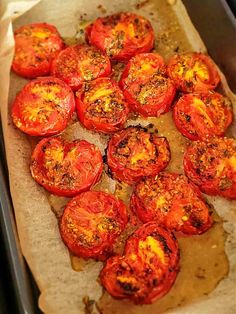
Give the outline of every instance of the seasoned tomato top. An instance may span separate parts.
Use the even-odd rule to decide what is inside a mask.
[[[64,82],[56,78],[50,77],[47,77],[34,80],[25,85],[21,91],[17,95],[12,106],[12,116],[14,124],[22,131],[30,135],[36,136],[57,134],[65,128],[71,116],[75,109],[75,104],[73,92],[71,90]]]
[[[166,73],[166,67],[165,63],[163,59],[159,54],[155,53],[140,53],[130,59],[123,72],[121,77],[120,84],[123,88],[129,88],[129,86],[133,83],[138,81],[145,82],[155,75],[163,75],[163,77]]]
[[[114,135],[109,142],[108,149],[108,165],[112,171],[113,175],[117,178],[130,184],[136,181],[143,176],[155,174],[166,167],[170,159],[170,155],[169,146],[166,138],[155,135],[148,132],[144,129],[140,127],[130,127],[119,132]]]
[[[90,257],[98,259],[103,259],[109,255],[112,251],[112,247],[116,239],[125,228],[127,221],[127,215],[126,208],[123,202],[117,199],[112,195],[104,192],[92,191],[88,191],[82,193],[71,200],[67,205],[64,211],[60,224],[60,230],[62,238],[65,243],[71,251],[73,253],[81,257],[88,258]]]
[[[136,184],[131,200],[131,204],[133,209],[137,214],[139,218],[142,222],[156,221],[159,224],[169,229],[176,231],[180,231],[187,234],[200,234],[209,229],[212,223],[209,212],[209,208],[202,198],[200,192],[197,187],[190,183],[185,176],[173,173],[163,172],[158,175],[158,176],[145,178]]]
[[[81,141],[77,140],[72,142],[68,142],[56,137],[41,140],[35,148],[32,154],[31,169],[31,173],[34,179],[46,189],[54,194],[68,196],[73,196],[83,191],[88,189],[99,180],[103,168],[102,157],[98,148],[94,145],[86,141]]]
[[[15,44],[15,53],[13,61],[12,68],[16,73],[24,77],[30,78],[34,78],[40,76],[48,75],[50,71],[51,61],[64,46],[63,42],[57,30],[54,26],[44,23],[37,23],[23,26],[16,30],[14,34]]]
[[[217,69],[215,65],[209,56],[199,53],[194,52],[192,53],[188,53],[177,55],[171,58],[168,64],[167,71],[170,78],[174,81],[177,88],[184,92],[197,92],[216,88],[220,80],[219,75]]]
[[[109,75],[111,71],[111,67],[109,58],[99,50],[93,47],[85,45],[77,45],[68,47],[59,53],[57,57],[53,60],[51,74],[63,80],[74,90],[76,90],[81,87],[82,83],[85,81],[90,81],[95,79],[99,77],[103,77]]]
[[[223,135],[228,127],[231,123],[233,118],[232,106],[229,99],[216,92],[208,91],[207,92],[195,94],[188,94],[181,97],[176,104],[173,111],[174,119],[176,125],[180,132],[187,137],[192,140],[205,139],[203,138],[214,136],[214,135],[221,136]]]
[[[77,110],[80,121],[89,129],[97,130],[101,132],[108,133],[117,131],[122,128],[127,119],[129,111],[128,106],[125,100],[122,92],[119,87],[117,83],[112,80],[108,78],[100,78],[89,83],[85,83],[80,91],[76,94],[77,98]]]
[[[235,139],[229,138],[219,138],[215,137],[201,141],[196,141],[187,147],[184,157],[184,167],[186,175],[207,194],[220,195],[230,198],[236,198],[236,143]]]
[[[127,60],[134,55],[142,52],[146,52],[150,51],[153,47],[154,41],[154,34],[153,29],[149,21],[144,18],[133,13],[117,13],[109,16],[96,19],[92,25],[86,33],[90,44],[94,45],[99,48],[107,54],[111,59],[118,60],[122,61]]]

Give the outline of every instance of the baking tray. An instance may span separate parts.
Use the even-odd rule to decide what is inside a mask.
[[[0,222],[1,232],[4,243],[4,252],[5,256],[2,260],[8,263],[4,266],[5,278],[9,283],[3,282],[4,291],[11,292],[11,297],[10,304],[4,305],[3,309],[4,313],[37,314],[42,312],[38,308],[37,303],[39,292],[27,266],[22,256],[19,245],[9,189],[7,168],[5,158],[4,146],[2,134],[2,130],[0,128],[0,153],[1,157],[0,162]],[[189,15],[208,49],[209,53],[220,67],[226,76],[232,91],[236,92],[236,20],[234,15],[229,6],[236,7],[236,0],[227,1],[223,0],[207,0],[203,1],[189,0],[183,0]]]

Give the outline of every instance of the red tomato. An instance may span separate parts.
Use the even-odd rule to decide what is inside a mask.
[[[61,79],[67,83],[74,91],[78,90],[81,86],[83,82],[93,80],[100,77],[108,76],[111,72],[111,66],[109,58],[104,54],[100,51],[93,47],[85,45],[78,45],[74,46],[71,46],[67,48],[60,52],[56,58],[52,61],[51,75],[55,76]]]
[[[194,52],[192,53],[187,53],[176,55],[170,59],[167,69],[168,76],[175,82],[176,88],[184,92],[199,92],[208,90],[215,89],[219,82],[220,82],[220,78],[217,69],[215,65],[209,56],[199,53]]]
[[[192,140],[197,140],[202,139],[216,135],[217,136],[223,136],[225,132],[228,127],[232,122],[233,116],[232,107],[230,101],[225,97],[215,92],[209,91],[205,91],[207,92],[196,94],[187,94],[181,97],[178,101],[174,107],[173,111],[173,115],[176,126],[181,133],[185,136]]]
[[[108,145],[107,158],[107,162],[114,178],[125,182],[130,185],[136,182],[141,178],[145,176],[155,175],[165,168],[168,164],[170,160],[170,151],[168,142],[165,137],[158,137],[157,135],[149,133],[146,129],[139,127],[130,127],[113,135]]]
[[[125,249],[125,255],[112,257],[107,260],[105,265],[100,274],[101,282],[106,289],[113,297],[122,299],[127,298],[138,304],[145,304],[152,303],[166,294],[171,288],[176,278],[179,268],[179,251],[177,241],[172,233],[160,227],[154,223],[147,223],[140,227],[128,240]]]
[[[208,230],[212,224],[212,220],[209,213],[209,208],[202,198],[199,189],[188,181],[188,180],[185,176],[173,173],[162,173],[154,177],[145,178],[136,184],[131,200],[131,206],[138,216],[141,221],[145,223],[150,221],[154,221],[170,230],[176,231],[180,231],[186,234],[200,234]]]
[[[123,127],[128,117],[129,110],[128,106],[125,101],[123,94],[119,87],[117,83],[113,81],[109,78],[100,78],[90,82],[84,84],[82,89],[76,93],[76,97],[77,107],[77,111],[79,119],[84,126],[89,129],[105,133],[111,133],[117,131]]]
[[[153,47],[154,43],[154,31],[149,21],[144,18],[133,13],[117,13],[109,16],[96,19],[92,25],[90,24],[85,32],[88,42],[105,52],[112,60],[125,61],[138,53],[150,51]]]
[[[58,195],[71,197],[87,190],[99,180],[103,169],[103,165],[102,156],[98,148],[94,145],[86,141],[81,141],[77,140],[69,143],[59,138],[53,137],[55,138],[47,138],[40,141],[35,148],[32,154],[30,167],[32,176],[35,180],[47,190],[52,193]]]
[[[15,125],[23,132],[33,136],[46,136],[56,134],[64,130],[75,109],[75,104],[74,95],[71,89],[62,81],[53,77],[42,78],[36,79],[26,84],[16,97],[12,106],[12,118]]]
[[[123,72],[119,83],[122,88],[125,89],[130,88],[128,87],[137,81],[147,82],[152,76],[157,75],[163,75],[163,77],[166,73],[166,67],[165,63],[163,59],[159,54],[155,53],[140,53],[131,58],[127,64]]]
[[[123,90],[124,95],[132,110],[137,112],[144,116],[157,116],[170,110],[171,105],[175,95],[175,88],[170,79],[164,77],[166,71],[166,67],[164,61],[160,55],[153,53],[145,53],[134,56],[128,63],[123,73],[120,81],[120,85]]]
[[[37,23],[23,26],[16,30],[14,35],[15,43],[15,53],[12,66],[13,71],[19,75],[28,78],[35,78],[39,76],[44,76],[49,74],[51,65],[52,59],[56,57],[57,53],[64,48],[63,42],[57,30],[54,26],[44,23]]]
[[[236,140],[231,138],[219,138],[215,137],[201,141],[192,142],[187,148],[184,155],[184,169],[186,174],[191,181],[198,185],[202,192],[211,195],[219,195],[231,199],[236,199]]]
[[[113,195],[102,192],[92,191],[88,191],[82,193],[74,198],[67,204],[60,222],[60,231],[62,239],[71,252],[79,257],[88,258],[93,258],[99,260],[105,260],[112,252],[113,246],[118,237],[125,227],[128,221],[126,207],[123,202],[115,198]]]

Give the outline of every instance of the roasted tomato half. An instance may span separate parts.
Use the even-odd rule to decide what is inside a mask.
[[[163,59],[159,54],[155,53],[141,53],[137,55],[136,55],[130,59],[125,68],[123,72],[119,83],[122,88],[125,89],[129,88],[129,86],[138,81],[145,82],[147,82],[152,76],[157,75],[165,75],[166,73],[166,67],[165,63]]]
[[[217,195],[232,199],[236,199],[236,140],[231,138],[219,138],[215,137],[215,138],[206,139],[205,141],[196,141],[191,143],[187,148],[184,155],[184,169],[186,174],[191,181],[198,185],[202,192],[211,195]]]
[[[147,223],[140,227],[128,240],[125,249],[125,255],[112,257],[107,260],[105,265],[100,274],[101,282],[106,289],[113,297],[122,299],[126,298],[131,300],[137,304],[145,304],[152,303],[157,299],[165,295],[171,288],[177,276],[179,268],[179,253],[178,244],[173,234],[154,223]]]
[[[14,35],[15,43],[15,53],[12,66],[13,71],[19,75],[28,78],[35,78],[39,76],[44,76],[49,74],[50,72],[51,63],[53,59],[64,46],[63,42],[57,30],[54,26],[44,23],[38,23],[36,24],[31,24],[23,26],[16,30]]]
[[[157,116],[168,111],[169,111],[171,105],[175,95],[175,87],[169,78],[164,77],[166,71],[166,67],[164,61],[160,55],[153,53],[145,53],[134,56],[128,63],[123,73],[119,84],[123,90],[124,95],[132,110],[137,112],[144,116]]]
[[[158,176],[145,178],[139,182],[136,185],[131,198],[131,206],[133,210],[138,216],[141,221],[145,223],[150,221],[154,221],[170,230],[177,231],[187,234],[200,234],[208,230],[212,224],[212,220],[209,212],[209,208],[202,198],[199,189],[187,180],[186,176],[173,173],[162,172]]]
[[[126,61],[136,54],[149,51],[153,48],[154,42],[154,31],[149,21],[144,18],[133,13],[119,13],[105,17],[101,17],[95,20],[92,25],[89,25],[86,31],[86,35],[88,42],[105,52],[111,59],[121,61]]]
[[[232,106],[231,105],[230,100],[220,94],[211,91],[207,91],[207,92],[195,94],[187,94],[181,97],[175,105],[173,111],[173,116],[176,126],[181,133],[188,138],[192,140],[196,140],[203,139],[207,137],[216,136],[223,136],[226,130],[231,123],[233,118]]]
[[[98,148],[94,145],[83,140],[81,141],[77,140],[69,143],[57,137],[53,138],[42,139],[37,145],[32,153],[30,170],[33,178],[48,191],[54,194],[58,195],[71,197],[82,192],[87,190],[99,180],[103,169],[103,165],[102,156]]]
[[[57,57],[53,60],[52,64],[51,75],[55,76],[61,79],[67,83],[74,91],[79,89],[84,81],[90,81],[95,79],[99,77],[103,77],[108,76],[111,72],[111,66],[109,58],[99,50],[93,47],[85,45],[77,45],[75,46],[71,46],[65,49],[59,53]]]
[[[124,125],[128,117],[129,109],[122,92],[119,87],[118,84],[109,78],[100,78],[89,83],[85,83],[80,91],[77,92],[76,96],[77,111],[79,119],[85,127],[92,130],[101,132],[106,133],[110,133],[115,132],[121,129]]]
[[[140,127],[130,127],[113,135],[108,145],[107,158],[108,165],[114,178],[125,182],[130,185],[134,183],[144,176],[156,175],[167,166],[170,160],[170,151],[168,142],[165,137],[158,137],[157,135],[150,133],[145,129]]]
[[[75,110],[75,104],[74,95],[71,89],[62,81],[53,77],[46,77],[33,80],[25,85],[21,91],[17,95],[12,106],[12,118],[15,125],[23,132],[33,136],[46,136],[56,134],[64,130],[72,114]]]
[[[74,198],[67,204],[60,222],[60,231],[62,239],[71,252],[79,257],[88,258],[92,258],[100,260],[104,260],[112,253],[113,245],[120,234],[124,229],[127,223],[128,218],[127,217],[126,207],[123,202],[117,199],[112,195],[107,193],[94,191],[88,191],[82,193]]]
[[[175,82],[176,88],[184,92],[197,92],[215,89],[219,82],[220,78],[216,67],[210,57],[201,53],[192,52],[194,53],[188,53],[176,55],[170,59],[167,69],[168,76]]]

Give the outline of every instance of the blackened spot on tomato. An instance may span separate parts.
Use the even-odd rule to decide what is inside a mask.
[[[185,117],[186,121],[189,122],[191,120],[191,116],[186,114]]]
[[[189,81],[185,81],[186,87],[191,88],[193,86],[193,82]]]
[[[125,292],[127,294],[132,294],[138,291],[140,289],[137,287],[132,285],[131,283],[123,282],[118,281],[118,283]]]
[[[200,168],[196,168],[196,172],[199,176],[201,173],[201,172]]]
[[[158,284],[158,280],[159,279],[155,278],[153,280],[153,285],[155,288]]]
[[[193,221],[193,223],[192,223],[195,228],[197,228],[197,229],[202,227],[204,223],[202,223],[204,222],[200,220],[195,218]]]
[[[166,240],[163,236],[156,232],[154,232],[150,235],[155,238],[159,241],[160,241],[163,247],[165,253],[172,253],[172,251],[167,244]]]

